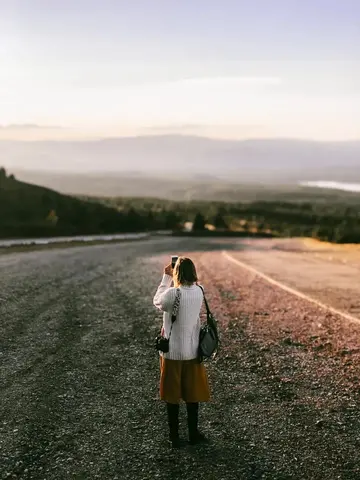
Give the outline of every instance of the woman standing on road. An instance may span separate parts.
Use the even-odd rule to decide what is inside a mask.
[[[209,386],[205,367],[198,359],[200,323],[200,312],[203,299],[203,291],[196,283],[198,279],[194,263],[189,258],[179,257],[173,270],[171,264],[165,267],[163,278],[154,297],[154,305],[164,312],[162,334],[168,339],[172,322],[171,318],[177,290],[180,290],[180,300],[178,312],[171,331],[168,353],[160,353],[160,398],[166,402],[169,428],[170,432],[169,439],[172,447],[176,448],[180,447],[179,431],[179,403],[181,398],[186,402],[188,423],[189,443],[194,444],[206,441],[205,437],[198,429],[198,414],[199,402],[207,402],[210,398]],[[173,281],[175,287],[170,287]]]

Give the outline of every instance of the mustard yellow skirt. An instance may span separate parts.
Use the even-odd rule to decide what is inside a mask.
[[[175,360],[165,359],[160,355],[160,398],[169,403],[179,403],[180,399],[188,403],[206,402],[210,400],[210,392],[206,370],[203,363],[199,363],[197,359],[191,360]]]

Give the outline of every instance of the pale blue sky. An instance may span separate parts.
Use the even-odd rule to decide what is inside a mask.
[[[241,138],[255,136],[337,139],[360,138],[360,2],[356,0],[206,0],[98,0],[0,0],[0,125],[29,124],[64,126],[63,131],[38,129],[30,135],[120,135],[163,132],[191,133]],[[0,137],[28,135],[27,129],[1,128]]]

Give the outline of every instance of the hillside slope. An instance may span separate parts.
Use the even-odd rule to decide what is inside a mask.
[[[41,236],[112,233],[137,230],[136,222],[130,222],[129,216],[112,208],[93,202],[86,201],[60,194],[50,189],[24,183],[17,180],[11,175],[7,176],[4,169],[0,169],[0,237],[22,237]]]

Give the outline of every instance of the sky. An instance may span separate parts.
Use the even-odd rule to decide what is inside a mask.
[[[321,140],[337,140],[360,139],[360,0],[57,0],[0,0],[0,139],[84,138],[175,133],[223,138],[299,138]]]

